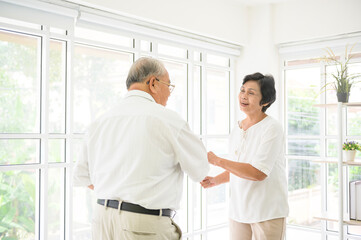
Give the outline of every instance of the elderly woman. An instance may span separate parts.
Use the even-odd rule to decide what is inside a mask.
[[[246,118],[239,122],[233,131],[230,137],[231,160],[224,159],[217,156],[212,152],[208,152],[208,161],[212,164],[226,170],[222,173],[214,177],[207,176],[201,183],[203,187],[207,188],[230,182],[230,230],[231,240],[280,240],[284,238],[286,219],[288,212],[286,166],[284,152],[284,137],[282,127],[275,119],[267,115],[266,111],[276,99],[276,92],[273,76],[256,73],[245,77],[238,98],[240,110],[246,114]]]

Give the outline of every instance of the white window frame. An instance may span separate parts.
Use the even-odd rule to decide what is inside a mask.
[[[73,141],[83,137],[73,132],[73,110],[72,73],[71,68],[72,64],[74,44],[79,41],[94,44],[91,40],[79,40],[74,37],[74,27],[78,24],[98,24],[102,22],[104,28],[111,29],[117,32],[132,36],[135,40],[135,47],[131,48],[121,47],[99,42],[100,46],[121,51],[132,52],[137,59],[142,52],[140,48],[140,40],[146,40],[152,42],[154,51],[150,52],[151,56],[169,59],[188,64],[188,85],[193,84],[193,66],[200,66],[202,72],[206,67],[229,72],[228,86],[229,90],[229,133],[235,122],[235,98],[236,94],[234,90],[236,85],[235,80],[236,57],[240,55],[241,46],[182,31],[140,21],[127,18],[73,4],[65,4],[60,1],[52,1],[55,3],[47,3],[36,1],[19,0],[15,4],[10,0],[1,0],[0,8],[9,9],[5,14],[0,16],[23,21],[32,21],[43,26],[41,30],[7,23],[0,23],[0,28],[21,33],[32,34],[42,37],[42,43],[41,102],[41,128],[40,133],[28,134],[0,134],[0,139],[15,139],[32,138],[41,140],[40,163],[25,165],[0,165],[0,171],[7,171],[33,169],[39,171],[37,182],[40,189],[38,200],[35,207],[36,214],[35,239],[46,239],[48,231],[47,226],[47,192],[48,180],[48,168],[64,168],[65,177],[64,182],[65,200],[65,225],[62,226],[61,239],[73,239],[72,224],[73,215],[72,196]],[[65,122],[66,126],[65,133],[61,134],[49,134],[47,130],[49,113],[47,108],[49,87],[44,79],[48,79],[49,40],[53,38],[67,42],[66,80],[66,118]],[[203,239],[207,239],[207,233],[227,227],[228,223],[207,227],[206,190],[202,189],[202,228],[198,230],[193,229],[193,217],[188,218],[189,232],[183,236],[192,239],[200,234],[204,234]],[[48,164],[48,140],[57,138],[65,139],[65,163]],[[156,52],[158,43],[172,44],[186,48],[188,52],[188,59],[177,59],[173,57],[161,56]],[[194,51],[200,52],[204,56],[208,53],[224,56],[230,59],[230,65],[226,67],[216,66],[208,64],[203,61],[199,62],[193,60]],[[217,138],[228,139],[229,134],[221,135],[206,135],[206,119],[203,117],[201,124],[202,133],[198,136],[204,140]],[[192,202],[196,189],[196,182],[189,185],[188,198],[188,216],[192,216]],[[51,27],[63,27],[62,19],[66,20],[67,35],[56,34],[49,31]],[[202,95],[202,99],[206,99],[206,76],[202,73]],[[192,104],[187,104],[188,121],[193,127]],[[202,117],[206,116],[207,106],[206,101],[202,101]],[[45,14],[34,19],[34,10],[37,14],[39,9]],[[189,89],[187,102],[192,101],[192,88]],[[74,26],[68,22],[75,22]],[[56,13],[56,17],[51,18]]]
[[[325,85],[325,69],[326,63],[323,62],[293,66],[285,66],[285,62],[292,60],[312,59],[319,58],[326,55],[325,49],[330,48],[343,58],[344,56],[345,46],[351,46],[356,43],[355,47],[353,52],[361,52],[361,33],[355,33],[353,34],[347,34],[326,38],[316,39],[308,41],[303,41],[290,43],[280,44],[279,49],[280,60],[279,64],[280,68],[281,84],[281,99],[282,99],[280,108],[283,121],[284,129],[286,130],[287,126],[287,111],[286,80],[284,74],[285,70],[298,69],[319,66],[321,71],[321,86]],[[286,135],[286,142],[289,136],[293,139],[301,138],[314,139],[320,140],[320,156],[300,156],[286,155],[287,163],[289,158],[313,161],[315,162],[320,161],[320,169],[321,173],[320,177],[321,181],[321,213],[325,215],[327,202],[327,172],[328,166],[326,162],[321,162],[327,158],[329,159],[332,157],[327,157],[326,148],[326,140],[331,139],[337,140],[337,135],[327,135],[326,130],[326,111],[323,109],[320,110],[320,134],[317,136],[287,135],[287,131],[285,131]],[[327,230],[327,225],[326,221],[321,221],[321,226],[320,230],[303,226],[287,224],[287,229],[293,229],[313,233],[320,233],[322,240],[326,240],[328,236],[338,236],[338,232]],[[361,239],[361,236],[352,235],[347,233],[347,225],[344,225],[344,236],[349,239]],[[325,104],[325,93],[320,93],[321,104]],[[355,60],[349,62],[360,62],[360,59]],[[343,128],[345,130],[345,119]],[[356,138],[361,136],[352,136]]]

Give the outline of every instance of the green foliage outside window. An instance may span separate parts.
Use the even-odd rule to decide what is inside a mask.
[[[21,133],[38,132],[40,126],[36,126],[38,109],[38,97],[40,82],[37,76],[37,39],[30,39],[28,45],[3,41],[0,37],[0,92],[1,96],[0,101],[0,133]]]
[[[299,134],[304,135],[318,135],[320,127],[319,124],[319,109],[312,106],[315,104],[314,97],[314,91],[300,91],[296,89],[289,89],[288,108],[288,135],[295,135]]]
[[[35,221],[35,192],[36,194],[34,175],[24,171],[11,171],[7,172],[0,172],[0,239],[4,240],[23,239],[34,239]]]

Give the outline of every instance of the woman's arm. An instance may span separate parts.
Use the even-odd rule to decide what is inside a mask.
[[[215,177],[213,177],[207,176],[200,184],[203,186],[201,187],[208,188],[213,187],[221,184],[229,182],[229,172],[226,171],[220,174]]]
[[[217,156],[212,152],[208,152],[208,159],[209,163],[214,164],[212,165],[218,166],[235,175],[242,178],[254,181],[261,181],[263,180],[268,176],[251,165],[247,163],[244,163],[236,162],[221,158]]]

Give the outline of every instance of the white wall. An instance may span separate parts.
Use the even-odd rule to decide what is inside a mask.
[[[248,32],[246,21],[246,7],[233,1],[226,3],[221,0],[132,0],[80,0],[70,0],[70,1],[100,8],[104,10],[116,11],[122,14],[157,23],[170,27],[174,27],[178,29],[230,42],[240,44],[244,42],[247,35],[244,33]]]
[[[270,73],[275,77],[278,94],[276,103],[267,111],[270,115],[280,118],[281,102],[280,96],[281,86],[279,68],[278,44],[323,38],[336,35],[361,31],[361,0],[290,0],[275,4],[256,5],[249,7],[236,3],[236,0],[176,0],[154,0],[150,1],[138,0],[129,1],[125,0],[72,0],[75,2],[98,7],[104,10],[115,11],[141,19],[199,34],[243,45],[244,49],[237,61],[235,97],[237,96],[240,84],[244,75],[258,71],[262,73]],[[238,112],[238,104],[236,104],[234,111]]]
[[[273,17],[274,39],[275,43],[281,43],[327,37],[347,33],[361,31],[361,0],[303,0],[301,1],[291,1],[284,3],[274,5],[273,10]]]
[[[281,90],[281,76],[279,70],[279,63],[278,44],[317,39],[330,37],[342,34],[356,32],[361,32],[361,0],[303,0],[301,1],[286,1],[281,3],[264,6],[256,6],[252,7],[247,11],[248,15],[249,30],[243,55],[239,59],[239,63],[238,70],[242,76],[244,72],[252,72],[257,68],[262,72],[273,74],[277,82],[278,100],[267,112],[271,115],[281,118],[281,99],[279,94]]]

